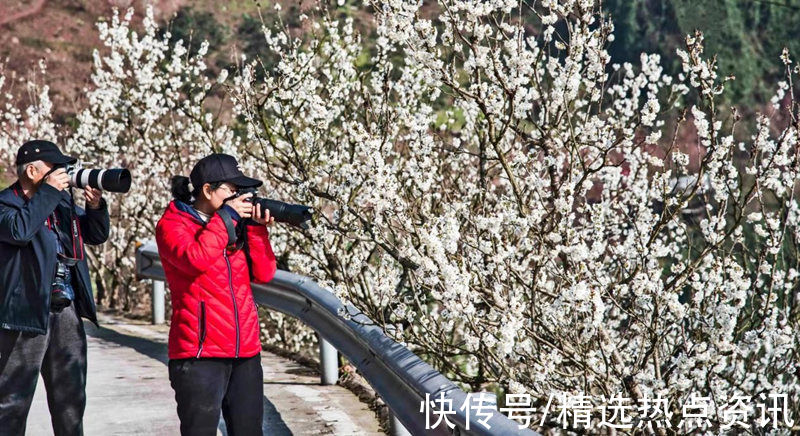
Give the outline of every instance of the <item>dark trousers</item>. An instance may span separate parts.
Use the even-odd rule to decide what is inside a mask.
[[[195,436],[216,435],[221,411],[223,416],[229,436],[262,435],[263,397],[263,373],[260,354],[249,358],[225,358],[177,359],[169,361],[169,378],[176,397],[178,414],[180,421],[181,434]]]
[[[50,313],[48,333],[41,335],[0,329],[0,435],[19,436],[25,434],[27,418],[40,372],[44,382],[54,435],[83,435],[82,420],[86,403],[85,387],[87,365],[86,361],[87,345],[83,323],[77,316],[73,304],[57,314]]]

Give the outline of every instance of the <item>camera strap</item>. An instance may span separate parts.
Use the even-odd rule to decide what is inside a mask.
[[[251,219],[247,218],[241,218],[238,225],[234,225],[232,218],[226,213],[221,214],[221,216],[228,232],[228,248],[232,250],[238,250],[244,248],[246,249],[246,223]],[[227,202],[244,194],[246,192],[239,191],[227,197],[223,200],[223,204],[227,204]]]
[[[73,189],[70,185],[69,192],[70,190],[70,228],[73,251],[72,252],[74,257],[81,260],[85,257],[84,249],[80,224],[74,200]],[[80,253],[78,256],[78,250]]]
[[[65,263],[71,266],[75,265],[79,261],[83,259],[85,255],[82,240],[82,236],[80,228],[80,224],[75,205],[72,188],[70,187],[69,226],[69,233],[64,232],[57,215],[60,205],[56,207],[52,214],[53,218],[53,228],[65,251],[69,250],[68,252],[69,256],[64,256],[61,260]]]
[[[242,248],[246,258],[251,282],[254,280],[253,269],[253,263],[251,255],[247,238],[247,225],[243,223],[240,223],[241,227],[239,231],[239,237],[242,242]]]
[[[240,192],[235,192],[235,193],[223,199],[222,203],[225,204],[229,201],[234,199],[242,195]]]
[[[228,238],[228,241],[226,245],[227,248],[233,250],[241,248],[242,247],[238,244],[237,237],[236,227],[231,216],[226,209],[220,209],[216,212],[221,218],[225,226]]]
[[[57,165],[54,166],[46,172],[39,183],[40,184],[44,184],[49,175],[58,169],[64,167]]]

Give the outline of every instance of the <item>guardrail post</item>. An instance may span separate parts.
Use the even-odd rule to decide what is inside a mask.
[[[152,287],[151,301],[152,319],[153,325],[164,324],[165,320],[165,285],[163,281],[159,280],[153,280]]]
[[[338,379],[338,351],[330,343],[323,339],[321,335],[318,334],[320,362],[321,364],[321,385],[335,385]]]
[[[390,432],[391,436],[411,436],[411,434],[405,427],[391,410],[389,408],[390,414]],[[388,324],[384,326],[386,334],[391,337],[396,336],[399,329],[397,325]]]

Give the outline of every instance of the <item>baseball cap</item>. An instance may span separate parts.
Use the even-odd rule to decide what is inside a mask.
[[[198,189],[206,183],[223,182],[229,182],[241,188],[258,187],[264,183],[259,180],[245,176],[241,171],[238,163],[234,157],[223,153],[214,153],[199,160],[195,165],[190,174],[190,179],[192,186]]]
[[[55,164],[74,164],[78,159],[62,154],[57,145],[49,141],[43,140],[32,140],[23,144],[19,149],[16,158],[16,165],[19,165],[32,162],[39,160]]]

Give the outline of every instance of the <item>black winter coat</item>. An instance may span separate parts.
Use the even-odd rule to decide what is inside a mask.
[[[44,183],[27,202],[18,182],[0,192],[0,328],[42,334],[46,333],[49,322],[51,285],[55,274],[57,264],[55,234],[47,225],[48,216],[55,210],[62,231],[70,235],[70,197],[68,191],[60,191]],[[110,222],[106,203],[103,199],[99,209],[86,209],[76,208],[82,240],[76,243],[95,245],[106,241],[109,234]],[[96,310],[87,261],[85,257],[72,268],[76,310],[79,316],[86,318],[97,324]]]

